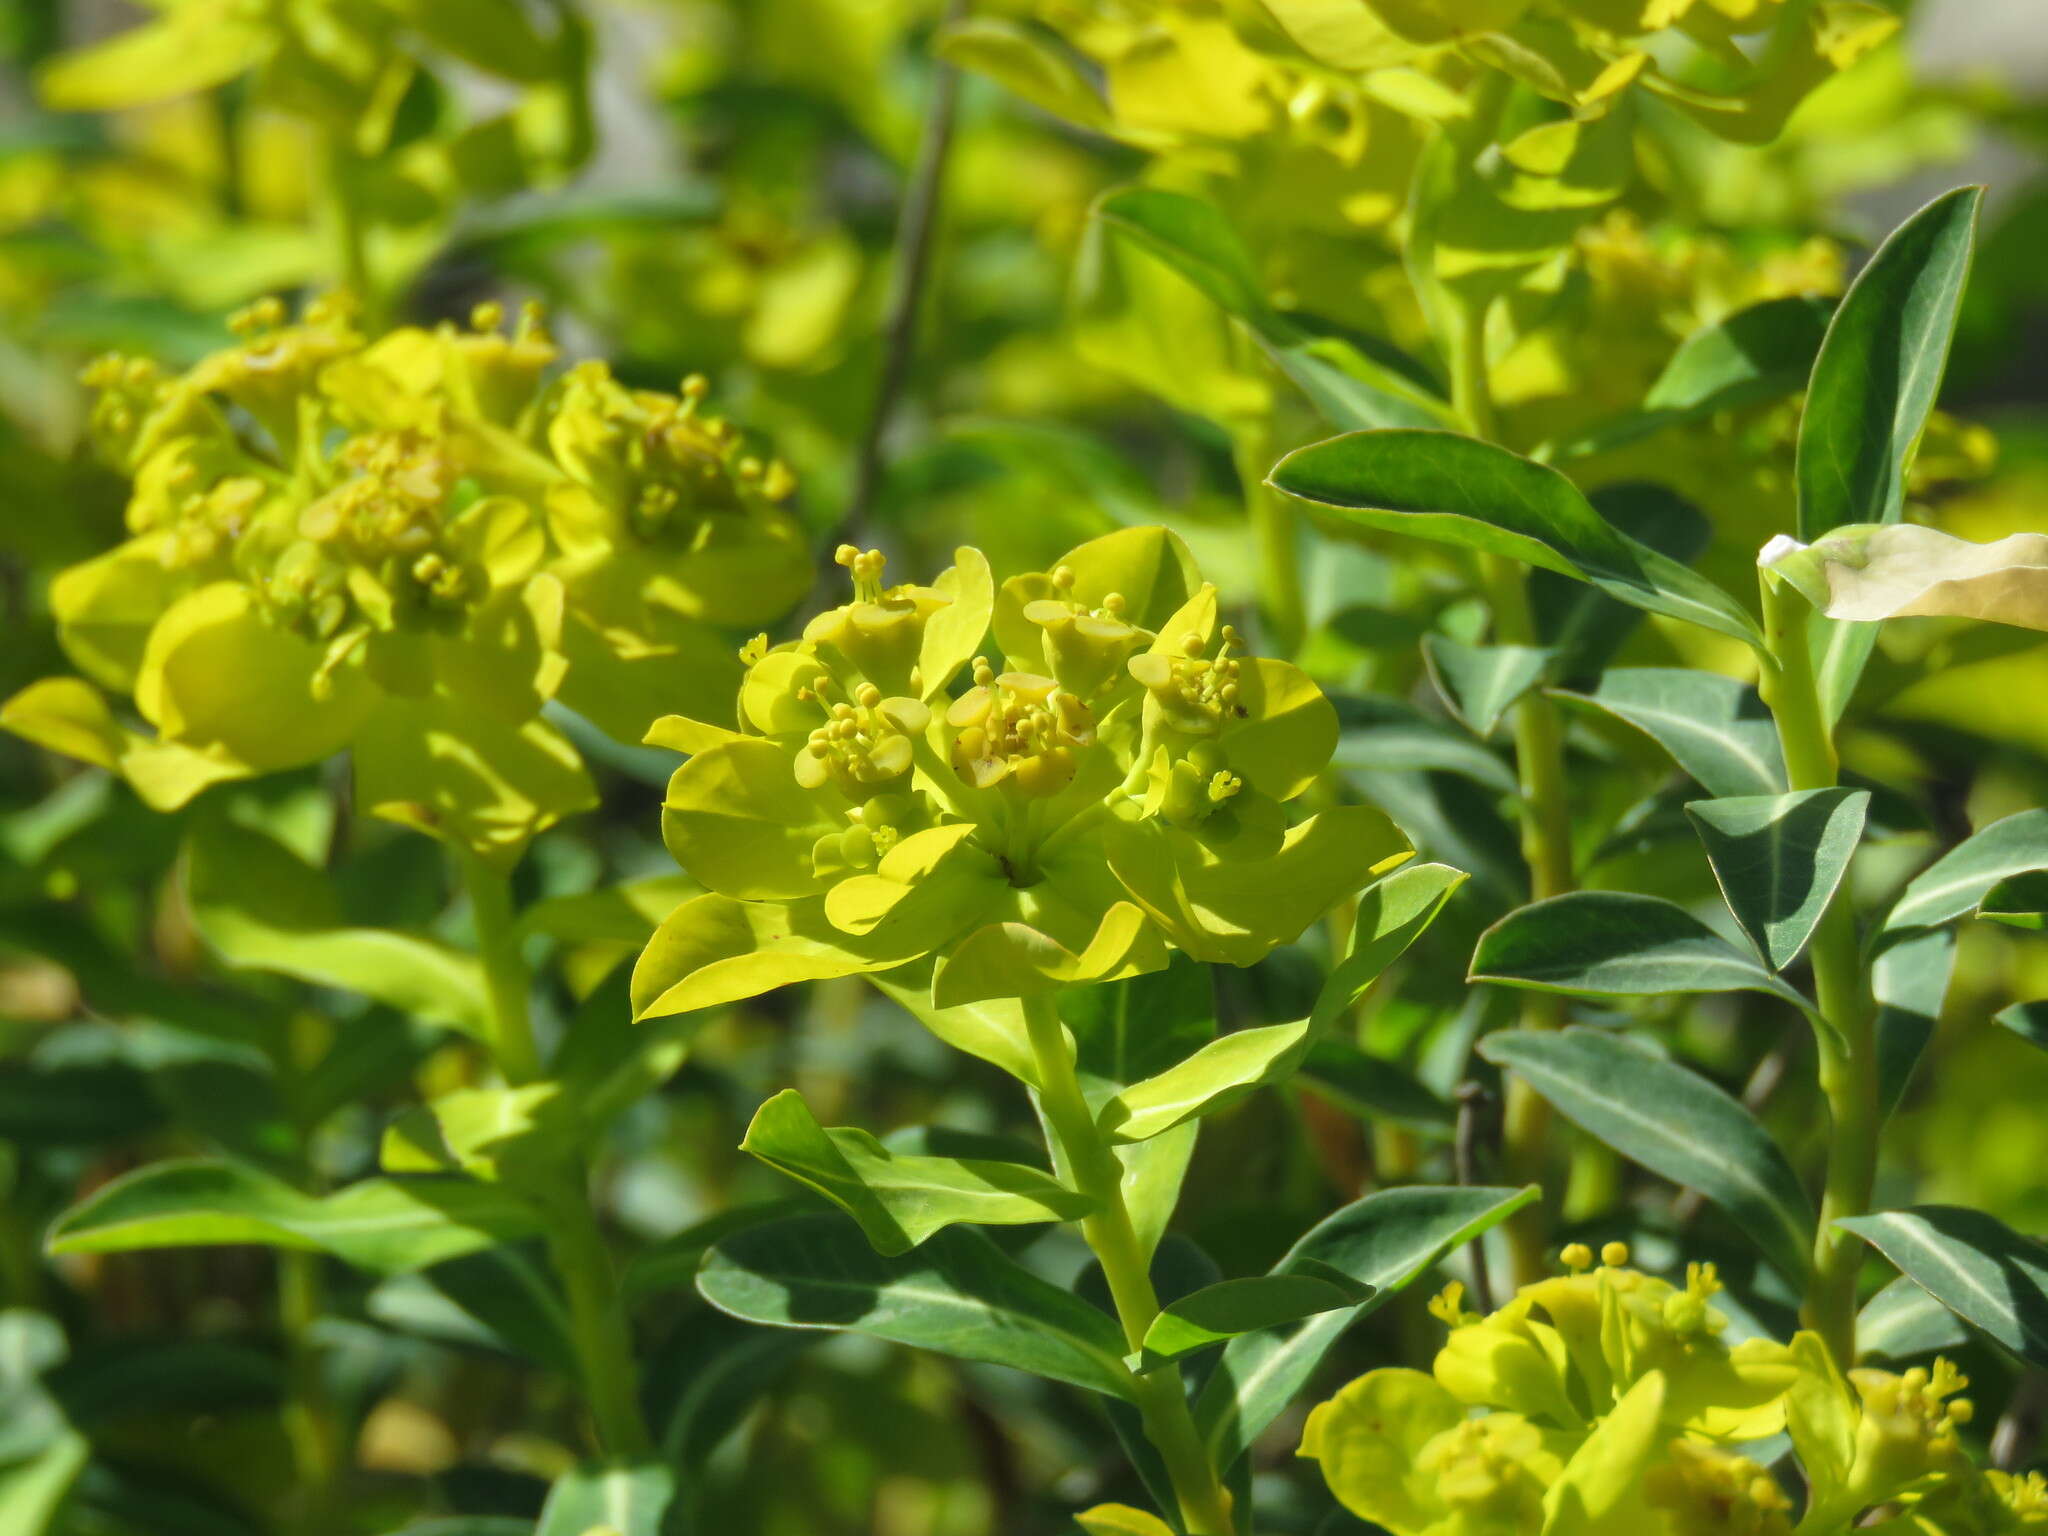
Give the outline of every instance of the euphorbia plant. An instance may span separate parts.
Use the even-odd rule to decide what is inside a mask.
[[[279,838],[203,804],[194,810],[186,854],[187,896],[199,930],[230,963],[359,993],[473,1035],[503,1083],[456,1085],[389,1130],[380,1160],[387,1174],[317,1200],[241,1163],[158,1164],[100,1193],[60,1223],[59,1251],[247,1240],[328,1251],[371,1270],[408,1271],[522,1235],[546,1235],[566,1302],[569,1338],[603,1451],[626,1457],[646,1452],[632,1341],[586,1185],[585,1147],[671,1054],[673,1037],[579,1040],[549,1061],[534,1027],[527,942],[548,923],[517,912],[511,874],[535,836],[596,800],[578,749],[546,713],[556,699],[635,739],[662,699],[728,695],[742,668],[721,628],[772,620],[811,579],[786,468],[751,453],[737,427],[704,411],[705,381],[688,378],[677,393],[627,389],[599,362],[559,372],[555,345],[532,311],[507,332],[498,305],[481,306],[470,325],[364,334],[345,303],[323,299],[292,324],[276,300],[239,316],[240,342],[175,375],[142,360],[106,358],[90,369],[100,446],[132,483],[126,543],[57,577],[52,595],[62,641],[87,675],[35,682],[0,708],[8,729],[122,775],[154,809],[177,812],[210,788],[350,754],[356,808],[441,840],[467,894],[474,958],[429,935],[343,925],[331,882]]]
[[[1510,1191],[1402,1191],[1388,1210],[1363,1201],[1261,1279],[1203,1283],[1158,1269],[1158,1254],[1200,1119],[1291,1073],[1326,1026],[1424,929],[1461,878],[1438,865],[1406,868],[1407,842],[1376,808],[1336,804],[1292,825],[1286,807],[1314,782],[1336,743],[1334,711],[1293,665],[1249,656],[1177,537],[1142,527],[1108,535],[996,588],[984,557],[969,547],[931,585],[885,585],[883,556],[842,547],[855,599],[808,621],[800,640],[754,650],[734,723],[664,720],[649,738],[692,753],[670,782],[664,829],[679,863],[711,889],[665,920],[635,971],[634,995],[643,1018],[710,1006],[800,980],[867,974],[945,1040],[1006,1070],[1034,1095],[1054,1172],[1015,1161],[889,1147],[857,1129],[824,1129],[793,1092],[764,1105],[744,1145],[853,1215],[860,1232],[815,1217],[750,1232],[712,1249],[699,1284],[713,1304],[762,1322],[851,1328],[1027,1369],[1102,1392],[1163,1509],[1193,1536],[1250,1530],[1251,1514],[1229,1488],[1242,1449],[1298,1382],[1341,1328],[1309,1322],[1282,1343],[1269,1330],[1330,1313],[1354,1318],[1445,1249],[1521,1203]],[[1352,945],[1308,1019],[1208,1038],[1212,1008],[1196,962],[1250,965],[1362,890]],[[1098,1266],[1116,1326],[971,1236],[946,1227],[1077,1219]],[[1093,990],[1120,984],[1142,1000],[1129,1026],[1160,1035],[1105,1054],[1089,1031]],[[1230,1343],[1223,1364],[1192,1403],[1178,1363]]]

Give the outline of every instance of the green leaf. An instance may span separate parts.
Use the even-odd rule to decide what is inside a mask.
[[[1340,521],[1481,550],[1588,582],[1624,603],[1731,636],[1755,648],[1763,644],[1755,623],[1736,601],[1704,577],[1622,533],[1602,517],[1575,485],[1557,471],[1487,443],[1450,432],[1393,429],[1357,432],[1297,450],[1276,464],[1268,482],[1291,496],[1341,510]]]
[[[1836,311],[1813,369],[1800,426],[1795,469],[1798,538],[1809,543],[1847,524],[1897,524],[1904,513],[1906,472],[1939,393],[1972,254],[1982,189],[1962,188],[1938,198],[1895,231],[1858,276]],[[1875,644],[1874,628],[1817,621],[1813,633],[1824,710],[1839,719]]]
[[[208,944],[232,965],[276,973],[376,999],[417,1018],[447,1024],[479,1038],[484,1036],[487,991],[479,961],[436,941],[389,930],[346,926],[326,878],[271,836],[219,817],[197,817],[186,844],[186,888],[195,927]]]
[[[1341,1209],[1304,1234],[1275,1267],[1273,1273],[1292,1273],[1313,1260],[1374,1289],[1374,1295],[1356,1307],[1315,1315],[1292,1330],[1247,1333],[1231,1339],[1194,1405],[1198,1428],[1217,1468],[1229,1469],[1300,1392],[1329,1348],[1348,1327],[1434,1267],[1445,1254],[1475,1238],[1539,1198],[1537,1189],[1411,1186],[1375,1192]]]
[[[1978,831],[1914,878],[1905,888],[1884,922],[1887,931],[1918,927],[1935,927],[1973,913],[1999,885],[2017,876],[2048,868],[2048,809],[2034,809],[2006,817]]]
[[[1076,1066],[1084,1075],[1121,1085],[1132,1083],[1166,1069],[1214,1037],[1216,1008],[1209,968],[1176,953],[1168,967],[1120,981],[1071,989],[1060,998],[1060,1013],[1076,1042]]]
[[[1696,1073],[1604,1031],[1574,1026],[1561,1032],[1512,1031],[1484,1037],[1478,1047],[1485,1059],[1512,1070],[1583,1129],[1656,1174],[1700,1193],[1727,1212],[1789,1280],[1804,1279],[1816,1222],[1800,1181],[1781,1149],[1742,1104]]]
[[[1332,765],[1345,769],[1396,773],[1436,771],[1454,773],[1501,794],[1512,794],[1517,786],[1514,774],[1494,751],[1473,740],[1470,735],[1400,699],[1382,695],[1337,695],[1331,699],[1338,709],[1341,732]]]
[[[1774,970],[1784,971],[1805,948],[1844,877],[1863,830],[1870,798],[1869,791],[1830,788],[1773,796],[1725,798],[1688,803],[1685,810],[1699,833],[1726,903],[1743,930]]]
[[[2039,1048],[2048,1051],[2048,1000],[2034,1000],[2010,1006],[1995,1016],[1995,1022]]]
[[[810,1195],[798,1195],[717,1212],[637,1252],[624,1265],[619,1284],[629,1306],[663,1291],[692,1289],[704,1256],[717,1243],[733,1233],[819,1211],[816,1201]]]
[[[1799,434],[1796,472],[1799,538],[1809,543],[1841,525],[1897,522],[1903,510],[1905,470],[1936,401],[1968,274],[1982,189],[1971,186],[1940,196],[1897,229],[1862,270],[1835,312],[1813,368]]]
[[[932,1001],[930,961],[925,961],[868,977],[869,981],[949,1046],[994,1064],[1026,1084],[1036,1086],[1037,1071],[1020,1004],[1012,998],[996,998],[939,1008]]]
[[[1749,990],[1778,996],[1806,1010],[1811,1006],[1787,983],[1671,901],[1625,892],[1578,892],[1529,905],[1507,915],[1481,935],[1471,964],[1470,979],[1543,991],[1592,996],[1652,996]]]
[[[1594,679],[1607,669],[1617,651],[1644,622],[1645,613],[1579,581],[1540,571],[1529,575],[1529,597],[1538,640],[1560,653],[1551,675],[1565,679]],[[1589,493],[1596,510],[1618,529],[1680,564],[1689,564],[1704,553],[1712,541],[1712,528],[1704,513],[1669,489],[1643,480],[1606,484]]]
[[[1818,352],[1833,308],[1829,301],[1806,297],[1789,297],[1764,301],[1700,329],[1681,343],[1637,410],[1606,422],[1546,455],[1553,462],[1614,451],[1660,431],[1725,410],[1743,407],[1790,395],[1804,386]]]
[[[1836,1225],[1867,1240],[1919,1286],[2001,1345],[2038,1367],[2048,1363],[2048,1249],[2018,1234],[1987,1213],[1952,1206],[1926,1205],[1836,1221]]]
[[[597,1532],[610,1532],[620,1536],[661,1536],[665,1515],[677,1494],[675,1471],[657,1462],[598,1464],[578,1468],[562,1475],[551,1487],[533,1536],[591,1536]]]
[[[1425,636],[1421,647],[1433,683],[1454,715],[1481,737],[1489,736],[1505,712],[1544,680],[1557,655],[1554,651],[1535,647],[1502,645],[1479,647],[1463,645],[1437,633]]]
[[[1011,1261],[981,1234],[960,1227],[939,1232],[913,1252],[893,1258],[877,1254],[853,1223],[836,1215],[800,1218],[735,1234],[711,1249],[698,1276],[698,1289],[714,1307],[744,1320],[775,1326],[853,1331],[962,1358],[1007,1366],[1126,1400],[1134,1397],[1133,1379],[1121,1361],[1127,1347],[1117,1324],[1105,1313]]]
[[[1874,1295],[1858,1313],[1856,1332],[1859,1359],[1880,1359],[1897,1361],[1958,1349],[1970,1343],[1971,1335],[1955,1314],[1903,1274]]]
[[[31,1456],[0,1467],[0,1527],[14,1536],[42,1536],[56,1529],[56,1521],[67,1505],[67,1497],[90,1459],[91,1447],[85,1436],[69,1429]]]
[[[1887,1117],[1896,1110],[1939,1020],[1953,974],[1958,946],[1952,929],[1912,930],[1883,947],[1871,964],[1872,991],[1879,1008],[1875,1026],[1878,1060],[1880,1106]]]
[[[1591,693],[1553,691],[1558,698],[1598,709],[1643,731],[1667,751],[1676,763],[1717,798],[1784,794],[1789,786],[1775,724],[1753,687],[1718,674],[1684,669],[1643,668],[1608,670]]]
[[[1420,369],[1405,358],[1396,367],[1346,338],[1313,335],[1268,305],[1252,258],[1219,208],[1199,198],[1146,186],[1109,191],[1096,203],[1092,217],[1174,269],[1226,313],[1245,324],[1269,356],[1332,425],[1341,429],[1388,427],[1445,427],[1455,420],[1447,403],[1419,378]]]
[[[987,77],[1026,102],[1068,123],[1114,136],[1117,124],[1102,96],[1070,54],[1054,48],[1016,23],[990,17],[978,17],[946,26],[939,35],[936,52],[950,63]]]
[[[1167,1305],[1147,1330],[1137,1367],[1143,1373],[1227,1342],[1232,1337],[1301,1320],[1314,1315],[1363,1304],[1373,1294],[1370,1287],[1354,1282],[1340,1271],[1281,1273],[1216,1282]]]
[[[1403,866],[1366,889],[1359,897],[1348,951],[1318,993],[1309,1021],[1311,1037],[1317,1036],[1352,1008],[1386,969],[1403,954],[1432,923],[1468,877],[1463,872],[1441,864],[1412,864]]]
[[[368,1314],[389,1327],[456,1345],[490,1350],[572,1375],[578,1370],[567,1309],[544,1275],[516,1248],[500,1246],[439,1263],[427,1269],[387,1277],[371,1291],[364,1305]]]
[[[1215,1039],[1172,1068],[1114,1094],[1098,1112],[1098,1126],[1115,1142],[1142,1142],[1189,1121],[1225,1108],[1256,1088],[1284,1079],[1298,1065],[1310,1038],[1312,1021],[1304,1021],[1243,1030]]]
[[[1093,1210],[1093,1203],[1040,1170],[1011,1162],[895,1153],[863,1130],[821,1127],[799,1093],[787,1089],[761,1105],[746,1133],[741,1149],[813,1189],[853,1216],[878,1252],[891,1256],[908,1252],[938,1230],[955,1223],[1008,1224],[1078,1220]]]
[[[47,1246],[52,1254],[120,1252],[140,1249],[246,1244],[326,1252],[363,1269],[397,1273],[430,1265],[541,1231],[541,1219],[531,1207],[498,1187],[459,1178],[369,1179],[322,1197],[310,1196],[244,1163],[184,1158],[151,1164],[114,1180],[65,1212],[52,1227]]]
[[[1297,1081],[1359,1118],[1371,1121],[1385,1121],[1422,1134],[1444,1138],[1455,1130],[1456,1112],[1451,1104],[1399,1065],[1364,1051],[1338,1036],[1316,1040],[1297,1075]]]

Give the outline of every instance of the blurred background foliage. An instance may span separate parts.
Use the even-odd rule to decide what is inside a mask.
[[[46,611],[50,576],[119,537],[123,487],[85,453],[80,365],[110,347],[186,363],[220,343],[226,313],[260,294],[365,276],[393,316],[435,322],[489,299],[542,301],[569,356],[608,356],[624,379],[666,389],[697,371],[799,471],[799,511],[824,545],[857,531],[923,572],[970,540],[1016,571],[1121,523],[1166,522],[1242,604],[1257,570],[1229,421],[1262,420],[1277,452],[1313,429],[1281,377],[1184,285],[1087,249],[1091,201],[1137,175],[1215,195],[1252,239],[1269,294],[1304,320],[1414,343],[1419,325],[1386,230],[1406,181],[1402,119],[1381,112],[1370,152],[1349,164],[1306,129],[1270,162],[1217,152],[1221,109],[1164,86],[1149,145],[1111,139],[963,77],[906,391],[885,422],[874,494],[846,527],[890,331],[899,219],[940,85],[938,0],[555,0],[530,7],[533,37],[467,47],[422,6],[386,5],[389,41],[330,107],[291,61],[197,64],[231,10],[183,0],[195,89],[138,107],[55,111],[30,83],[51,58],[139,18],[112,0],[0,0],[0,694],[65,668]],[[86,1463],[59,1529],[71,1536],[390,1531],[446,1516],[448,1536],[520,1531],[580,1452],[549,1319],[515,1303],[530,1267],[516,1249],[377,1283],[323,1260],[225,1248],[45,1260],[43,1229],[82,1194],[148,1160],[224,1149],[316,1190],[371,1170],[390,1113],[480,1071],[474,1050],[384,1008],[213,963],[187,919],[178,860],[185,820],[206,813],[262,826],[335,870],[356,921],[464,931],[433,845],[345,811],[323,770],[228,789],[174,818],[149,814],[119,782],[0,735],[0,1509],[54,1437],[76,1436]],[[598,1176],[616,1239],[635,1259],[648,1386],[667,1449],[692,1467],[678,1528],[772,1536],[976,1536],[1062,1530],[1062,1509],[1132,1491],[1093,1411],[1046,1383],[854,1340],[751,1332],[708,1312],[683,1282],[699,1223],[790,1188],[735,1149],[757,1104],[793,1084],[828,1124],[1017,1129],[1027,1109],[1008,1083],[851,980],[735,1007],[616,1120]],[[1525,446],[1634,404],[1682,336],[1760,296],[1837,291],[1867,242],[1939,186],[1987,180],[1988,219],[1944,406],[1953,423],[1921,465],[1941,525],[1974,540],[2041,525],[2048,497],[2048,31],[2033,0],[1921,0],[1899,35],[1817,95],[1761,149],[1667,132],[1658,201],[1627,198],[1581,233],[1558,317],[1502,365],[1496,391]],[[1496,998],[1461,982],[1473,936],[1523,889],[1501,758],[1446,715],[1418,665],[1417,639],[1473,626],[1459,584],[1417,545],[1311,543],[1303,660],[1349,698],[1343,772],[1473,884],[1360,1018],[1358,1042],[1388,1075],[1260,1094],[1209,1123],[1180,1224],[1231,1275],[1257,1272],[1334,1204],[1382,1184],[1452,1177],[1452,1100]],[[1853,776],[1880,787],[1893,885],[1960,831],[2048,799],[2048,653],[2027,633],[1914,621],[1891,626],[1845,753]],[[2048,1059],[1986,1017],[2048,989],[2048,937],[1986,924],[1969,929],[1932,1064],[1890,1132],[1881,1204],[1947,1200],[2048,1229]],[[1574,721],[1583,865],[1595,883],[1697,900],[1713,886],[1655,749],[1592,717]],[[1735,585],[1790,495],[1786,407],[1730,415],[1588,465],[1593,485],[1653,471],[1708,514],[1707,568]],[[518,876],[528,902],[667,871],[656,814],[669,761],[566,722],[603,777],[603,808],[543,835]],[[1751,1101],[1793,1149],[1823,1121],[1783,1005],[1750,996],[1671,1006],[1672,1048]],[[1689,1253],[1749,1269],[1718,1223],[1582,1139],[1559,1142],[1566,1226],[1630,1240],[1648,1265]],[[624,940],[574,930],[545,936],[553,1030],[622,1009]],[[1327,1529],[1327,1497],[1290,1463],[1297,1413],[1261,1445],[1259,1498],[1274,1531]],[[1231,1020],[1292,1019],[1316,984],[1314,956],[1284,951],[1223,988]],[[1328,1382],[1431,1349],[1419,1294],[1382,1309],[1325,1366]],[[975,10],[1051,41],[1138,7],[1003,0]],[[1634,664],[1739,662],[1654,623],[1627,642]],[[1032,1240],[1030,1262],[1066,1280],[1084,1257],[1068,1233]],[[340,233],[325,199],[340,178],[357,187],[367,226]]]

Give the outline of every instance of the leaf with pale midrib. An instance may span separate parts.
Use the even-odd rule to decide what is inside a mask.
[[[1776,1143],[1739,1102],[1693,1071],[1602,1031],[1575,1026],[1562,1032],[1517,1031],[1484,1037],[1478,1049],[1486,1059],[1514,1071],[1580,1127],[1656,1174],[1698,1191],[1729,1213],[1771,1261],[1792,1281],[1805,1277],[1815,1221],[1799,1178]]]
[[[1132,1397],[1132,1379],[1121,1361],[1127,1346],[1116,1323],[1103,1312],[1018,1265],[971,1228],[949,1228],[898,1258],[877,1254],[852,1222],[836,1215],[799,1218],[734,1234],[711,1248],[698,1275],[698,1290],[714,1307],[745,1320],[777,1326],[857,1332],[970,1360],[1005,1365],[1116,1397]]]
[[[1698,831],[1728,907],[1754,945],[1774,969],[1784,971],[1804,949],[1839,888],[1862,832],[1870,798],[1868,791],[1830,788],[1774,796],[1727,798],[1691,803],[1686,808]]]
[[[1988,1213],[1953,1206],[1927,1205],[1839,1220],[1836,1225],[1866,1239],[1914,1281],[1965,1320],[2035,1366],[2048,1366],[2048,1248],[2016,1233]]]

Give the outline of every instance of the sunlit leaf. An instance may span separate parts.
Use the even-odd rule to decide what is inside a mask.
[[[852,1215],[877,1251],[891,1256],[907,1252],[938,1230],[955,1223],[1006,1224],[1075,1220],[1089,1213],[1094,1203],[1037,1169],[1001,1160],[908,1154],[894,1151],[862,1130],[821,1127],[799,1094],[787,1089],[761,1105],[748,1129],[741,1148],[813,1189]]]
[[[538,1234],[542,1220],[532,1207],[496,1186],[460,1178],[370,1179],[321,1197],[306,1194],[248,1165],[218,1160],[176,1159],[151,1164],[114,1180],[63,1214],[50,1231],[49,1249],[53,1254],[122,1252],[140,1249],[248,1244],[326,1252],[365,1269],[399,1271],[423,1267],[508,1240]]]
[[[1473,548],[1591,583],[1622,602],[1761,646],[1761,635],[1747,611],[1708,579],[1626,536],[1600,516],[1577,486],[1556,471],[1484,442],[1453,433],[1399,429],[1359,432],[1294,451],[1274,467],[1269,483],[1291,495],[1332,509],[1333,520]]]

